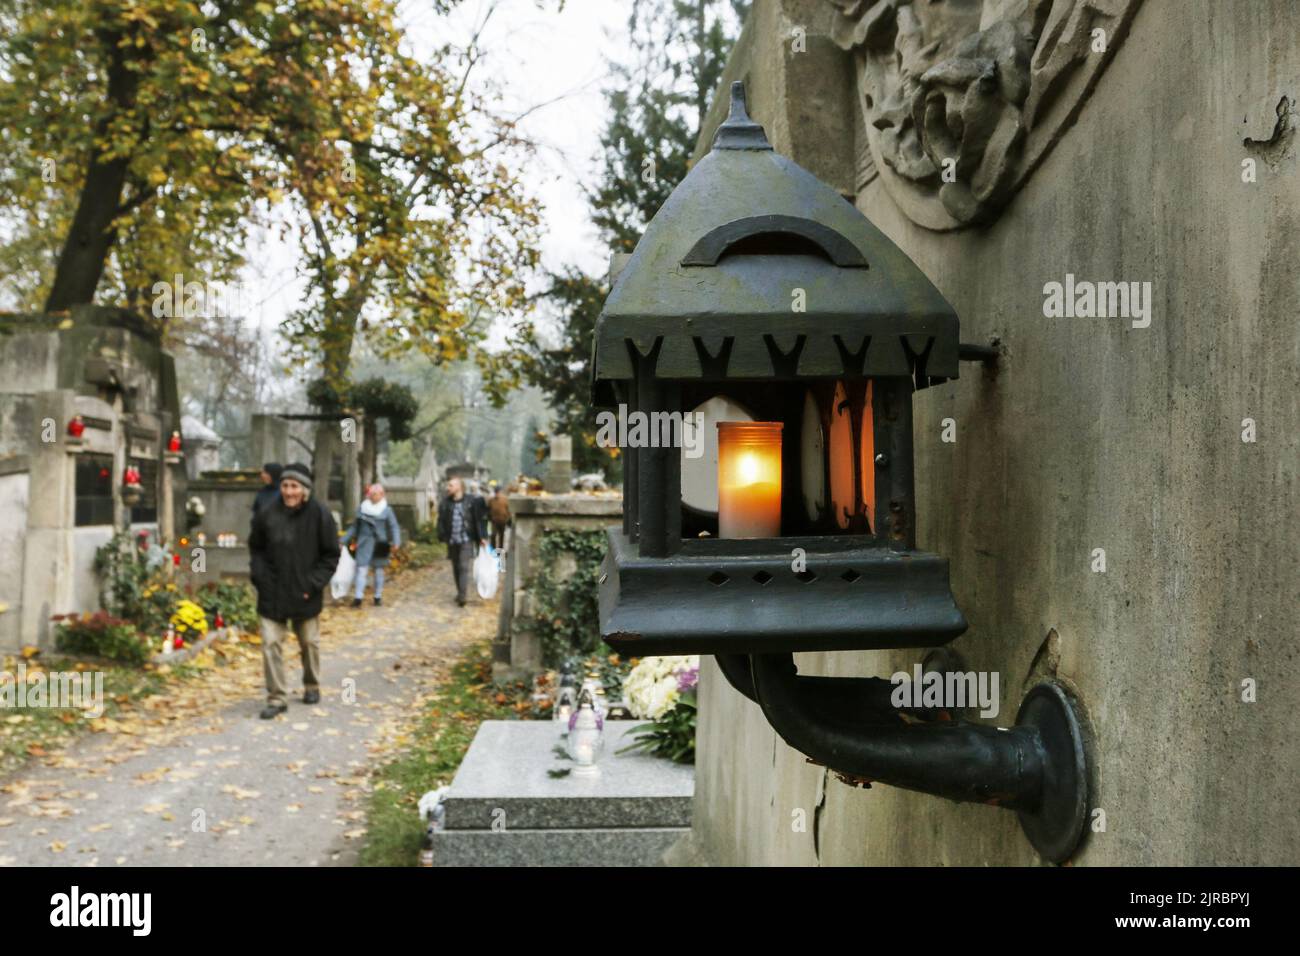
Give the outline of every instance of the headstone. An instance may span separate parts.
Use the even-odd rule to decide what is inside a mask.
[[[566,494],[571,491],[572,473],[572,438],[566,435],[556,435],[551,438],[547,473],[543,483],[544,489],[550,494]]]
[[[633,742],[629,733],[640,721],[607,721],[598,777],[550,776],[550,772],[572,768],[573,764],[553,753],[562,738],[555,721],[486,721],[481,725],[445,799],[445,829],[434,831],[434,866],[650,866],[659,864],[664,853],[690,830],[694,786],[694,768],[640,753],[617,753]]]
[[[182,417],[181,422],[185,468],[188,479],[195,480],[205,473],[221,469],[220,457],[221,437],[196,417],[187,415]],[[259,468],[262,463],[269,461],[283,461],[279,458],[256,458],[250,467]],[[254,416],[253,447],[257,448],[257,418],[266,416]]]
[[[287,464],[289,460],[289,441],[288,422],[274,415],[253,414],[250,425],[252,460],[248,467],[259,468],[265,463],[272,462]]]

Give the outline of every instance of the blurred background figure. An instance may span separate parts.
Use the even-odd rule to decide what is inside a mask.
[[[460,478],[454,477],[447,480],[447,494],[439,505],[437,523],[438,539],[447,545],[448,558],[451,562],[457,591],[457,604],[463,608],[467,603],[467,589],[472,577],[471,565],[479,547],[488,545],[488,525],[487,508],[481,496],[466,493],[464,485]]]
[[[375,607],[381,605],[385,574],[392,550],[401,545],[401,532],[396,516],[386,500],[385,489],[378,483],[371,485],[355,519],[345,535],[343,543],[354,547],[356,566],[353,608],[362,606],[369,570],[374,570],[373,598]]]
[[[493,548],[503,552],[505,548],[506,529],[511,524],[512,518],[508,498],[504,487],[498,486],[488,504],[488,508],[492,531],[491,542]]]
[[[254,516],[267,505],[272,503],[279,498],[280,493],[279,488],[280,478],[284,468],[280,463],[270,462],[263,465],[260,474],[264,486],[256,493],[252,507]]]

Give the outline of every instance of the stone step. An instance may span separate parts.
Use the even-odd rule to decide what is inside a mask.
[[[433,845],[433,866],[438,867],[481,866],[653,866],[660,863],[664,854],[680,839],[690,833],[689,827],[676,828],[507,830],[500,832],[485,830],[446,830],[436,833]]]

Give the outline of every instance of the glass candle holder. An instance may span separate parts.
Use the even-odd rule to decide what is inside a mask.
[[[719,422],[718,427],[718,447],[719,537],[724,538],[762,538],[779,536],[781,513],[781,448],[782,424],[770,422]]]

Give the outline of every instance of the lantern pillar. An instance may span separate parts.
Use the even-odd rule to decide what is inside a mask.
[[[636,476],[640,522],[639,535],[640,554],[644,557],[659,558],[668,557],[681,549],[681,530],[679,449],[672,447],[641,447],[636,450]],[[653,412],[678,412],[680,401],[680,386],[656,379],[653,374],[654,361],[643,359],[636,381],[636,408],[650,416]]]

